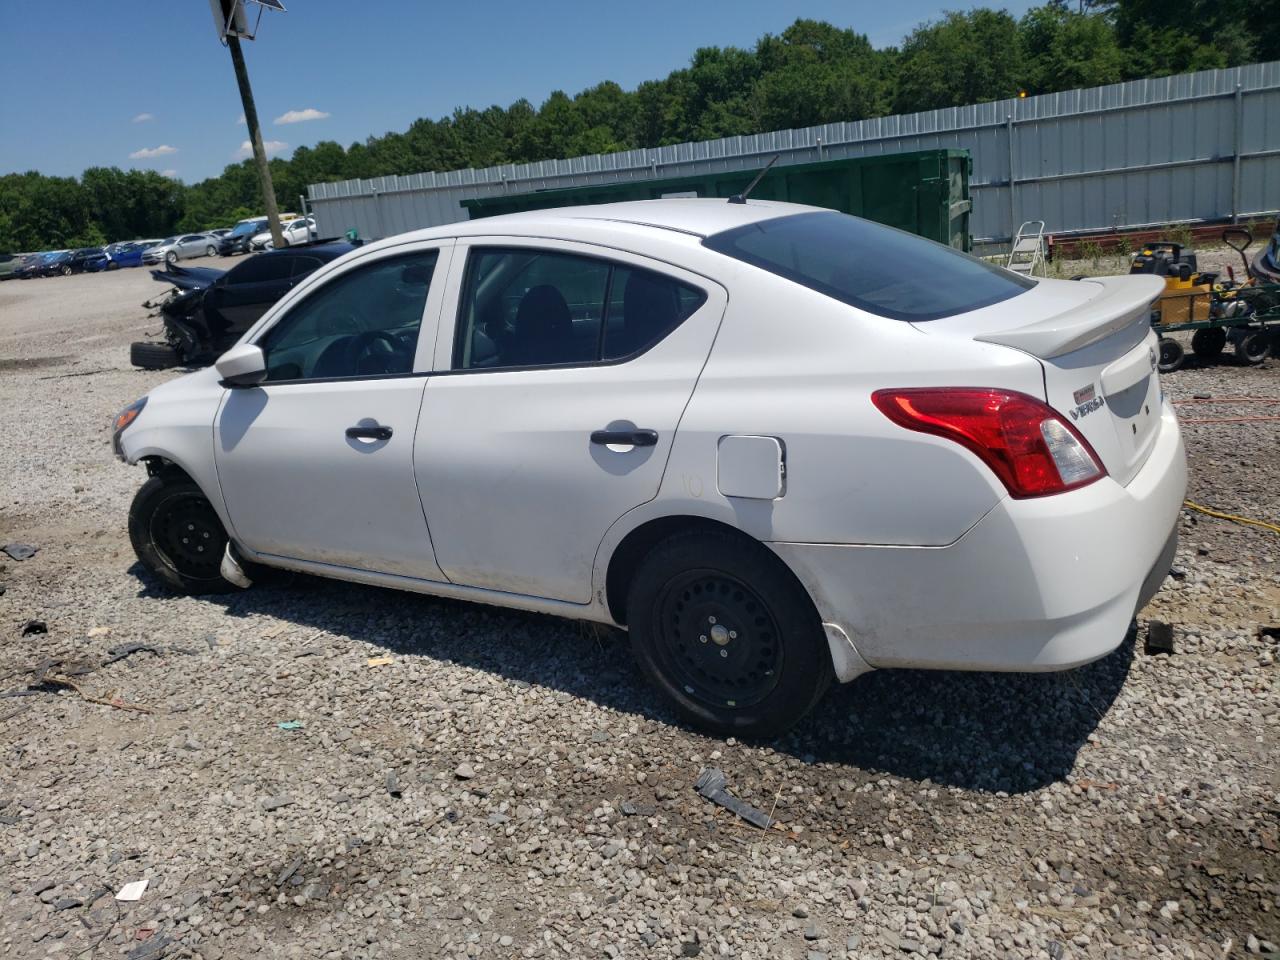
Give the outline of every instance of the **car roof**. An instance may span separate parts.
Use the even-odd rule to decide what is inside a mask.
[[[831,212],[824,208],[782,202],[749,200],[740,204],[717,198],[672,198],[555,208],[508,214],[442,225],[379,240],[370,246],[377,248],[419,239],[496,234],[563,236],[571,240],[574,227],[588,221],[622,223],[701,238],[733,228],[780,217],[812,212]]]
[[[327,242],[300,246],[294,246],[262,252],[259,256],[301,255],[302,254],[318,256],[322,259],[336,259],[357,248],[349,242],[343,241],[331,241]]]

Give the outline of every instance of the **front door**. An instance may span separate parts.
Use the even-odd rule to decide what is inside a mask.
[[[427,579],[442,579],[413,476],[413,444],[425,381],[421,371],[430,364],[449,249],[438,245],[393,248],[356,260],[295,303],[254,340],[266,353],[267,379],[256,387],[229,389],[214,424],[217,473],[236,540],[255,553]]]
[[[443,321],[435,368],[449,372],[430,378],[425,393],[413,459],[441,570],[455,583],[581,603],[589,602],[594,555],[607,529],[624,513],[656,496],[676,428],[712,344],[727,298],[716,283],[662,264],[585,245],[502,238],[458,243],[454,263],[467,258],[456,293],[455,330]]]

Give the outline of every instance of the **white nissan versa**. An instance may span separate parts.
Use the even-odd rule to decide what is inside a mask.
[[[197,593],[247,586],[256,564],[626,626],[640,667],[690,721],[726,734],[772,736],[805,715],[830,684],[878,667],[1035,671],[1071,668],[1109,653],[1169,570],[1186,472],[1179,426],[1159,386],[1149,312],[1162,281],[1148,276],[1036,282],[911,235],[827,210],[773,202],[673,199],[543,211],[439,226],[363,246],[303,279],[211,368],[168,382],[118,415],[115,451],[150,474],[131,506],[128,529],[140,560],[174,589]]]

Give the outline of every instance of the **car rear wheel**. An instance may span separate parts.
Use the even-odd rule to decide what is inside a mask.
[[[718,734],[767,739],[779,735],[799,721],[820,699],[834,676],[829,651],[819,616],[806,592],[782,561],[761,545],[730,533],[695,531],[662,541],[647,555],[634,576],[628,593],[627,612],[633,651],[645,676],[674,702],[684,720]]]
[[[177,262],[178,257],[175,251],[169,251],[165,256],[166,262],[172,264]]]
[[[150,478],[136,493],[129,512],[129,535],[138,559],[168,586],[181,593],[196,594],[228,592],[237,588],[221,576],[220,569],[228,538],[216,511],[197,485],[182,474],[162,474]]]
[[[183,360],[177,350],[168,344],[144,342],[133,342],[130,348],[130,362],[134,366],[146,369],[168,369],[182,364]]]
[[[1162,338],[1159,342],[1159,351],[1158,368],[1161,373],[1169,373],[1175,371],[1181,367],[1185,360],[1185,352],[1180,342],[1171,338]]]

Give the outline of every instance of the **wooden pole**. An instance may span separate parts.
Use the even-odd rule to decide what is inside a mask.
[[[260,178],[265,210],[275,247],[280,250],[285,246],[281,230],[278,207],[252,92],[238,36],[230,33],[226,38],[236,76],[255,162]]]

